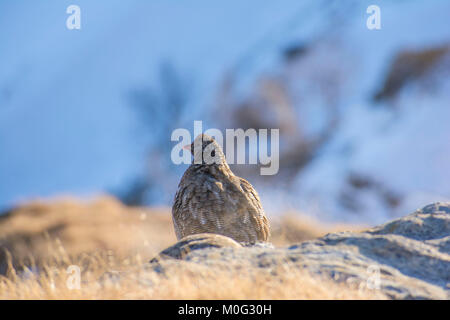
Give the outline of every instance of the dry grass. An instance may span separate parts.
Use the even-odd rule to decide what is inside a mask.
[[[366,226],[341,224],[328,224],[320,223],[312,218],[300,215],[294,212],[289,212],[271,222],[272,233],[271,242],[276,246],[283,246],[290,245],[304,241],[318,238],[332,232],[349,231],[360,231],[366,228]]]
[[[385,298],[378,293],[363,292],[346,284],[339,284],[329,279],[313,276],[305,271],[283,266],[284,270],[244,270],[231,267],[220,271],[189,262],[170,262],[170,277],[165,277],[145,267],[145,262],[176,241],[168,208],[155,209],[127,208],[112,198],[104,197],[90,203],[84,203],[69,199],[50,202],[35,202],[21,207],[0,218],[0,244],[3,251],[0,255],[0,286],[0,299],[374,299]],[[325,227],[313,222],[299,219],[291,215],[273,222],[273,244],[286,245],[313,238],[343,227]],[[81,271],[80,289],[69,290],[66,282],[71,278],[66,269],[71,265],[79,266]]]
[[[82,272],[80,288],[70,290],[67,285],[68,277],[65,266],[54,267],[46,269],[42,274],[36,275],[28,271],[20,276],[12,275],[0,278],[0,299],[385,299],[383,295],[378,292],[370,291],[363,291],[343,283],[336,283],[328,279],[313,276],[305,271],[293,270],[282,270],[277,277],[273,277],[273,270],[269,271],[262,269],[255,271],[224,271],[211,270],[204,266],[194,265],[173,266],[170,270],[172,275],[167,278],[141,267],[135,267],[125,266],[121,272],[105,274],[106,261],[102,261],[97,265]]]

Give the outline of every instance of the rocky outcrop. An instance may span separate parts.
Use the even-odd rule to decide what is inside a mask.
[[[294,269],[304,269],[316,274],[328,276],[339,282],[343,281],[366,290],[377,290],[392,299],[450,299],[450,203],[435,203],[404,217],[362,232],[347,232],[333,233],[315,240],[302,242],[288,247],[274,248],[269,245],[261,245],[250,247],[243,247],[234,241],[222,236],[207,234],[194,235],[181,240],[175,245],[165,250],[157,257],[151,261],[150,267],[163,274],[166,266],[170,266],[177,260],[179,264],[188,263],[196,263],[219,269],[265,268],[274,270],[273,277],[277,277],[281,265],[284,273]]]
[[[232,239],[228,237],[216,234],[212,234],[202,233],[203,234],[198,234],[187,236],[182,239],[174,245],[162,251],[157,257],[153,258],[150,262],[152,263],[172,258],[177,259],[184,259],[191,251],[209,248],[221,248],[225,247],[238,248],[242,247],[239,243]]]
[[[440,47],[428,48],[416,51],[406,50],[399,52],[394,59],[390,68],[382,89],[374,95],[374,100],[379,101],[385,99],[390,99],[396,96],[401,89],[408,83],[419,79],[425,76],[450,53],[450,46],[446,45]],[[449,67],[444,65],[443,67]]]

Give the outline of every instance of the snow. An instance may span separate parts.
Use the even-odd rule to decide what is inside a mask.
[[[325,44],[317,53],[329,62],[324,67],[339,67],[348,75],[338,102],[341,124],[329,142],[308,166],[297,175],[295,185],[288,190],[268,191],[263,185],[259,189],[267,212],[293,207],[324,219],[375,223],[397,214],[403,214],[429,202],[450,199],[450,132],[449,83],[444,81],[434,94],[428,94],[413,86],[402,91],[397,103],[400,107],[395,113],[382,104],[374,104],[370,98],[383,79],[393,56],[400,49],[439,45],[449,41],[448,14],[450,7],[449,1],[378,1],[382,14],[382,30],[367,31],[365,8],[374,1],[335,2],[325,7],[323,1],[256,1],[140,1],[99,1],[77,0],[82,16],[82,29],[70,31],[65,28],[66,8],[74,1],[4,1],[0,6],[0,209],[29,198],[67,193],[85,196],[106,191],[123,184],[141,170],[146,150],[145,140],[136,136],[136,115],[127,97],[131,90],[156,84],[158,67],[165,61],[171,62],[191,85],[189,109],[184,118],[185,124],[201,118],[213,105],[218,85],[226,72],[233,70],[238,77],[241,94],[246,95],[261,74],[279,70],[279,50],[293,41],[337,41],[340,51],[332,52]],[[342,208],[338,200],[350,172],[362,173],[385,183],[388,188],[404,196],[401,205],[392,212],[371,192],[359,191],[358,196],[365,208],[356,215]],[[302,103],[309,105],[305,118],[312,124],[304,131],[312,135],[323,127],[320,109],[323,99],[317,92],[305,98]],[[340,19],[332,20],[332,12],[339,12]],[[151,137],[170,141],[170,132],[166,137]]]

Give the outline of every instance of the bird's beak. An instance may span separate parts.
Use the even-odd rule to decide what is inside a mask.
[[[191,150],[191,145],[186,145],[181,148],[189,151]]]

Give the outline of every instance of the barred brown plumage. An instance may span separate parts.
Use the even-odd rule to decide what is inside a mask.
[[[229,167],[219,144],[211,137],[205,134],[200,134],[189,147],[194,158],[193,162],[184,174],[179,184],[172,209],[172,215],[175,231],[178,239],[194,234],[203,233],[212,233],[227,236],[243,244],[252,244],[267,241],[270,234],[269,223],[261,204],[258,194],[249,182],[242,178],[234,175]]]

